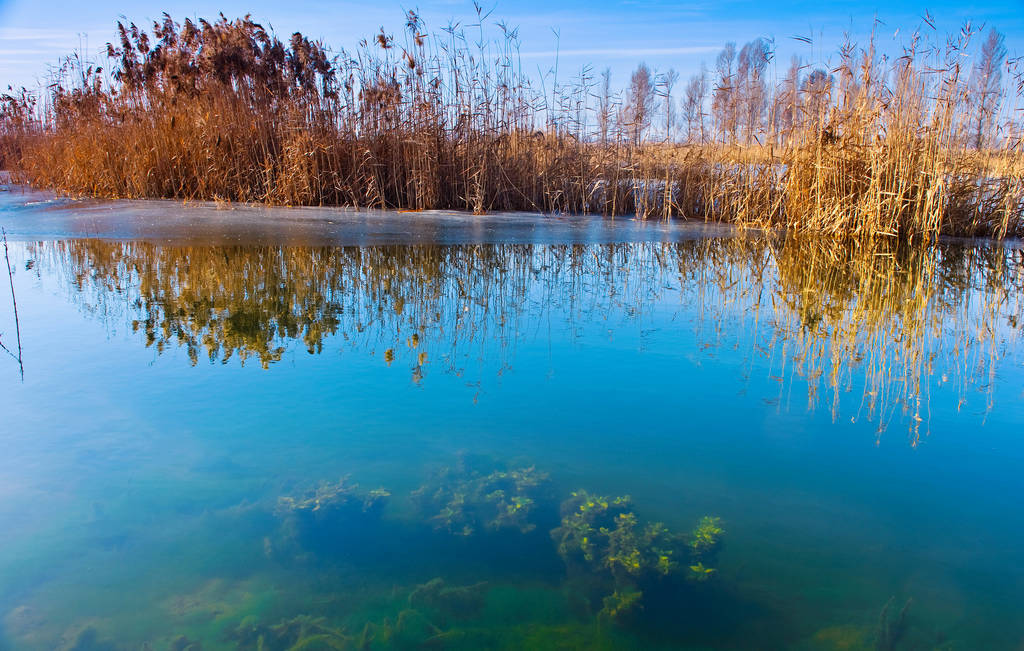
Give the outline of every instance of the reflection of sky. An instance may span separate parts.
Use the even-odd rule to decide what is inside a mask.
[[[818,62],[830,56],[845,31],[863,42],[875,16],[884,23],[877,28],[885,41],[882,48],[897,49],[889,37],[900,28],[899,40],[921,25],[926,8],[940,33],[954,32],[967,20],[994,26],[1006,34],[1009,53],[1024,51],[1024,20],[1017,0],[964,4],[943,0],[926,4],[901,0],[883,3],[759,3],[581,2],[542,3],[530,0],[525,2],[486,4],[494,9],[489,20],[520,28],[524,67],[531,72],[552,68],[556,47],[560,52],[560,78],[576,73],[587,63],[596,71],[610,65],[618,84],[641,59],[658,70],[677,69],[684,77],[698,70],[702,59],[710,65],[718,48],[726,41],[744,42],[760,36],[776,39],[780,76],[793,53]],[[386,2],[379,3],[310,1],[284,3],[261,0],[230,0],[211,2],[171,0],[138,8],[103,0],[86,3],[70,3],[47,0],[0,0],[0,80],[6,84],[34,86],[59,57],[79,48],[95,56],[114,35],[114,22],[122,15],[146,26],[164,10],[176,18],[252,15],[259,22],[272,25],[282,36],[297,30],[337,47],[351,47],[383,26],[392,34],[404,26],[403,9],[410,3]],[[468,26],[476,21],[471,3],[454,0],[431,0],[417,5],[429,26],[436,30],[454,20]],[[814,37],[814,47],[792,40],[793,36]]]

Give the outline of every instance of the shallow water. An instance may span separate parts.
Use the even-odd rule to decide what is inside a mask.
[[[849,247],[680,224],[521,215],[398,214],[311,209],[238,208],[158,202],[78,202],[15,190],[0,193],[0,224],[7,230],[19,318],[16,330],[7,282],[0,283],[0,371],[0,523],[0,649],[418,648],[599,648],[1016,649],[1024,642],[1024,513],[1021,509],[1024,407],[1024,251],[1018,244],[944,242],[928,251]],[[630,570],[598,548],[593,563],[559,545],[573,518],[560,523],[559,504],[581,489],[593,496],[629,496],[639,526],[656,521],[681,534],[670,571]],[[720,517],[720,544],[699,558],[693,554],[694,529],[703,516]],[[639,592],[639,601],[617,613],[604,599]],[[656,544],[627,540],[643,557]],[[713,572],[701,581],[692,568],[698,561]]]

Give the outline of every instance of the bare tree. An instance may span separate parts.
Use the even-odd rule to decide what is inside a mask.
[[[718,130],[725,140],[735,138],[736,130],[736,111],[735,98],[736,94],[734,66],[736,56],[735,43],[729,42],[724,47],[717,57],[715,66],[716,74],[716,80],[712,98],[712,114]]]
[[[679,73],[673,69],[669,69],[659,80],[661,89],[660,94],[664,97],[665,133],[665,140],[669,141],[673,139],[673,135],[676,118],[676,110],[674,102],[672,100],[672,93],[675,86],[679,79]]]
[[[611,74],[610,68],[606,68],[601,74],[601,86],[598,102],[597,119],[600,136],[600,142],[607,145],[612,119],[612,102],[610,82]]]
[[[974,115],[974,131],[973,138],[975,147],[980,149],[989,143],[999,108],[999,102],[1002,91],[1002,76],[1001,69],[1007,54],[1004,42],[1004,36],[992,27],[982,47],[979,58],[972,70],[970,85]]]
[[[787,74],[775,95],[774,102],[775,108],[773,112],[774,125],[776,133],[780,135],[783,140],[800,124],[800,89],[803,65],[799,57],[794,55],[791,60]]]
[[[739,113],[738,118],[745,131],[747,143],[753,141],[757,132],[761,129],[768,104],[768,90],[764,74],[773,54],[770,43],[760,37],[743,46],[739,54],[737,66],[737,81]]]
[[[628,117],[636,145],[640,144],[646,131],[650,127],[655,101],[655,84],[650,70],[645,63],[641,63],[632,74],[630,83],[627,110]]]
[[[686,122],[688,142],[694,142],[695,138],[699,138],[699,142],[704,143],[704,106],[708,92],[708,77],[706,69],[702,63],[701,72],[692,76],[688,81],[682,101],[683,116]]]
[[[805,109],[807,119],[819,134],[824,130],[832,103],[832,97],[833,77],[823,69],[814,69],[806,78],[801,85],[802,103]]]

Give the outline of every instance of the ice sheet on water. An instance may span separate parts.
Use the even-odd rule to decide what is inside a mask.
[[[731,231],[728,227],[664,221],[532,213],[496,213],[477,215],[454,211],[429,211],[411,212],[343,207],[290,207],[161,200],[124,200],[70,199],[16,186],[12,192],[0,194],[0,222],[14,240],[86,238],[198,243],[345,245],[433,243],[444,244],[505,243],[605,243],[683,240]]]

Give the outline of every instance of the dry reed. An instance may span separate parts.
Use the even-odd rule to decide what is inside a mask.
[[[640,67],[627,93],[616,94],[585,70],[575,80],[540,91],[520,67],[516,32],[499,23],[497,39],[449,28],[429,35],[417,14],[408,13],[405,34],[397,39],[383,32],[351,52],[334,53],[297,33],[285,44],[250,18],[176,23],[168,15],[149,32],[119,23],[119,43],[108,45],[109,71],[72,56],[46,96],[7,95],[0,113],[1,164],[18,170],[33,184],[76,195],[381,207],[406,210],[455,209],[475,212],[517,210],[693,218],[768,227],[927,241],[940,234],[1002,238],[1024,234],[1024,160],[1021,155],[1020,84],[991,81],[1013,67],[993,36],[977,55],[970,26],[940,47],[929,47],[915,34],[897,59],[877,55],[874,37],[863,49],[844,44],[834,68],[807,72],[799,61],[779,83],[769,84],[766,69],[772,54],[763,40],[723,51],[710,103],[707,80],[687,86],[685,142],[674,134],[667,82]],[[651,126],[660,91],[665,95],[666,131],[660,139]]]

